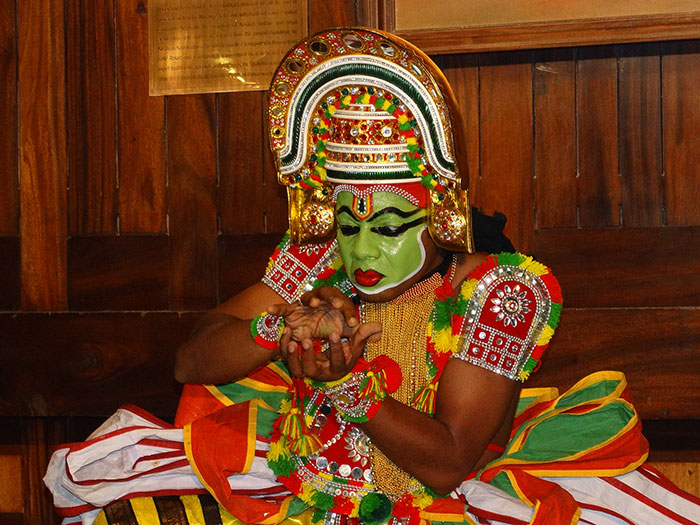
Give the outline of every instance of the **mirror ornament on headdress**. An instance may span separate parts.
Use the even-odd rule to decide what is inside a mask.
[[[287,54],[274,75],[269,94],[269,131],[280,183],[287,186],[292,242],[303,244],[327,241],[335,235],[334,187],[378,187],[398,194],[427,192],[428,230],[437,245],[451,250],[472,252],[471,227],[467,191],[461,189],[458,161],[466,167],[462,153],[452,138],[460,125],[454,97],[443,75],[431,60],[414,46],[396,37],[375,30],[357,29],[335,29],[324,31],[302,41]]]

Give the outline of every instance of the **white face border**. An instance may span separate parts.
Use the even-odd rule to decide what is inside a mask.
[[[416,235],[416,239],[420,249],[420,261],[415,270],[411,273],[405,276],[401,281],[388,283],[376,289],[366,288],[361,286],[353,281],[353,286],[362,293],[368,296],[376,295],[390,289],[401,285],[412,278],[421,271],[425,264],[427,255],[422,238],[422,233],[427,230],[427,226],[424,225],[417,229]]]

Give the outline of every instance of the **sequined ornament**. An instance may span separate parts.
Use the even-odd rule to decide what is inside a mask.
[[[251,321],[250,332],[253,339],[257,344],[269,350],[275,350],[279,348],[279,341],[285,326],[284,317],[272,315],[266,312],[262,312]]]
[[[297,44],[282,61],[273,78],[268,101],[270,140],[277,166],[278,179],[288,190],[290,229],[293,243],[316,243],[329,240],[334,232],[326,213],[333,208],[333,186],[339,184],[383,185],[391,191],[404,184],[419,180],[428,194],[428,231],[439,246],[454,251],[472,251],[471,222],[466,189],[462,191],[459,164],[466,165],[464,145],[452,137],[461,130],[456,100],[444,76],[430,58],[406,41],[380,31],[355,28],[343,28],[323,31]],[[433,215],[447,209],[462,219],[452,219],[448,229],[433,227]],[[313,213],[323,214],[316,221],[310,219]]]

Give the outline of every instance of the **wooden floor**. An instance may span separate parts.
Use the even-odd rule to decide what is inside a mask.
[[[695,496],[700,497],[700,464],[691,462],[653,462],[649,464],[658,470],[667,477],[680,488]]]

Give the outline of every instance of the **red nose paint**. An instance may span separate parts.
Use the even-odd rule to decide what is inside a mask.
[[[374,270],[363,271],[359,269],[354,272],[356,282],[361,286],[366,287],[371,287],[377,284],[384,276],[383,274],[379,273]]]

